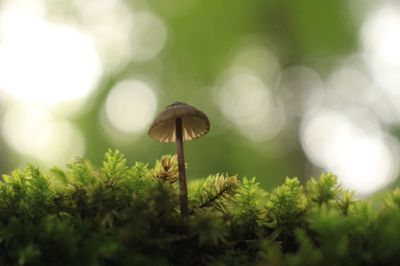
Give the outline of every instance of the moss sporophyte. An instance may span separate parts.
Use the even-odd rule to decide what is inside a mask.
[[[166,107],[165,110],[156,117],[149,130],[148,135],[157,141],[165,143],[172,143],[176,142],[177,149],[179,176],[179,182],[180,192],[179,197],[182,217],[186,217],[189,213],[188,202],[188,197],[186,177],[183,142],[198,138],[208,133],[210,129],[210,123],[208,117],[202,112],[194,107],[182,102],[175,102]]]

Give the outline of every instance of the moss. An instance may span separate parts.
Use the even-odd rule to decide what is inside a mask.
[[[0,186],[0,265],[326,265],[396,265],[400,258],[400,199],[400,190],[394,190],[378,201],[371,199],[355,200],[352,193],[343,189],[338,185],[336,176],[330,173],[311,179],[303,186],[297,178],[287,178],[285,183],[268,193],[259,187],[256,179],[217,174],[189,184],[190,217],[182,220],[179,213],[176,158],[172,156],[164,156],[152,167],[138,161],[132,166],[128,165],[124,155],[117,151],[108,151],[101,169],[97,169],[88,162],[78,158],[68,165],[65,171],[55,167],[45,172],[32,165],[4,176]]]

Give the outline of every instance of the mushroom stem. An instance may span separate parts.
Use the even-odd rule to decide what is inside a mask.
[[[181,212],[181,216],[186,218],[189,212],[188,205],[188,197],[186,180],[185,163],[184,155],[182,127],[182,119],[180,118],[176,118],[175,123],[176,135],[177,151],[178,161],[179,177],[180,195],[179,193]]]

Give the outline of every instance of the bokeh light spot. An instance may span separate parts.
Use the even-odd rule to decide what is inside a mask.
[[[74,27],[70,26],[53,24],[42,18],[29,15],[14,9],[6,10],[2,12],[0,23],[0,88],[17,101],[31,102],[48,106],[55,106],[62,103],[80,99],[88,95],[97,83],[101,73],[101,65],[91,37]]]
[[[123,133],[135,133],[143,130],[148,127],[154,117],[157,106],[157,99],[153,88],[146,82],[139,80],[127,80],[119,83],[109,92],[105,104],[105,108],[106,118],[113,128]]]
[[[277,100],[263,81],[252,73],[243,72],[239,68],[231,72],[217,92],[217,99],[221,110],[226,117],[237,126],[240,132],[247,137],[255,141],[265,141],[275,136],[282,128],[284,124],[285,118],[283,111],[278,104]]]
[[[85,151],[85,141],[82,133],[67,120],[55,117],[43,109],[33,107],[21,106],[15,106],[9,109],[5,115],[3,122],[3,135],[8,144],[16,151],[21,154],[38,160],[43,163],[54,164],[63,164],[69,161],[75,156],[83,156]]]
[[[308,158],[316,165],[327,171],[331,171],[338,175],[340,181],[345,188],[355,190],[357,195],[362,196],[372,193],[384,187],[394,180],[398,174],[397,161],[397,152],[392,149],[396,146],[388,143],[387,138],[379,128],[370,126],[374,121],[367,123],[361,119],[353,119],[338,112],[331,110],[311,110],[302,121],[300,136],[303,148]]]
[[[75,9],[78,13],[84,27],[90,33],[94,40],[98,51],[101,57],[105,71],[111,72],[119,70],[127,64],[131,58],[131,43],[129,33],[133,25],[132,16],[132,11],[126,6],[124,1],[116,0],[104,0],[100,1],[92,0],[75,0],[73,1]]]
[[[391,93],[400,94],[398,87],[400,83],[400,54],[400,5],[389,2],[381,7],[373,11],[367,18],[363,26],[361,33],[361,42],[365,56],[371,70],[373,77],[381,88]]]
[[[269,81],[273,80],[276,76],[280,69],[280,65],[277,59],[265,46],[257,44],[253,44],[247,46],[240,51],[235,57],[232,64],[233,66],[248,69],[252,71],[265,81]]]
[[[301,117],[308,111],[310,107],[320,104],[323,100],[325,96],[325,90],[323,82],[320,76],[312,69],[305,66],[300,65],[296,66],[292,66],[284,70],[280,74],[279,95],[285,105],[287,117],[293,118],[291,119]]]
[[[167,36],[167,29],[162,20],[152,13],[148,11],[142,11],[138,12],[134,12],[133,17],[133,24],[131,32],[132,60],[137,61],[145,61],[149,60],[153,58],[161,51],[164,46],[166,42]]]

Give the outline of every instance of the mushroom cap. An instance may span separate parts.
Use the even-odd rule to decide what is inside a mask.
[[[148,132],[148,135],[155,140],[160,142],[167,143],[172,143],[176,142],[176,135],[175,124],[176,118],[181,118],[182,122],[182,135],[184,141],[188,141],[193,139],[198,138],[208,133],[210,128],[209,118],[202,112],[194,107],[185,103],[179,102],[175,102],[166,107],[164,111],[159,114],[155,119],[150,128]]]

